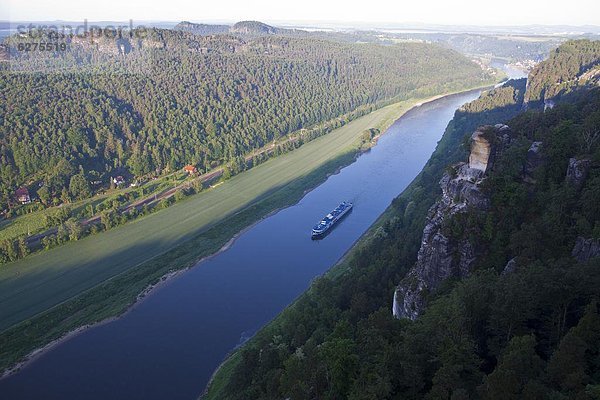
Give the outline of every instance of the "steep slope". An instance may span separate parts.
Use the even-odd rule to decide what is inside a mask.
[[[464,278],[470,274],[476,262],[476,247],[489,248],[489,242],[482,246],[474,232],[482,232],[479,228],[469,232],[465,223],[467,218],[473,219],[492,218],[488,208],[493,192],[489,187],[482,192],[480,188],[494,169],[493,163],[511,146],[527,146],[512,136],[508,125],[494,128],[484,127],[473,134],[469,163],[457,165],[441,179],[442,197],[432,208],[426,224],[416,264],[399,285],[394,295],[393,314],[397,317],[415,319],[424,311],[427,297],[449,278]],[[482,96],[482,103],[491,96],[502,109],[507,99],[520,106],[524,100],[536,98],[539,93],[544,102],[566,100],[578,91],[577,96],[590,96],[584,92],[597,85],[594,79],[600,60],[599,43],[581,41],[567,43],[556,50],[548,60],[540,64],[532,73],[524,96],[509,97],[506,93],[499,92]],[[549,151],[542,137],[532,140],[533,133],[529,133],[526,137],[531,140],[526,151],[522,169],[523,182],[532,185],[537,183],[538,171],[548,157],[545,152]],[[561,172],[574,188],[581,189],[591,164],[589,159],[578,160],[574,155],[569,159],[568,168]],[[592,117],[588,117],[584,126],[580,126],[575,140],[584,141],[599,135]],[[594,249],[593,243],[584,244],[583,238],[578,253],[585,254]],[[541,106],[542,101],[530,102],[528,107]],[[591,152],[590,146],[580,143],[581,148]],[[553,91],[562,84],[563,90]],[[573,85],[566,91],[568,81]],[[456,227],[462,234],[456,236]],[[511,264],[512,268],[516,262],[514,258]],[[481,172],[473,173],[474,169]]]
[[[531,73],[528,80],[528,86],[525,101],[535,106],[541,103],[553,104],[562,97],[570,95],[576,95],[578,90],[593,87],[600,85],[600,41],[579,40],[567,42],[552,52],[547,60],[536,67]]]
[[[441,179],[442,197],[430,208],[417,258],[417,262],[398,287],[394,295],[393,312],[395,317],[415,319],[421,314],[425,306],[425,296],[436,289],[448,278],[464,278],[470,275],[477,253],[474,241],[467,237],[462,237],[457,240],[451,240],[454,227],[450,221],[455,221],[458,225],[469,215],[488,211],[490,203],[489,195],[482,190],[486,178],[493,169],[495,160],[509,147],[512,140],[510,128],[502,123],[495,126],[483,126],[473,133],[471,140],[471,148],[468,162],[462,162],[453,166]]]

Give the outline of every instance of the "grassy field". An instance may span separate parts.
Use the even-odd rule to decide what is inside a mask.
[[[406,101],[383,108],[354,121],[289,153],[271,160],[239,175],[212,189],[194,196],[173,206],[112,230],[36,254],[5,266],[0,271],[0,329],[5,329],[69,299],[86,290],[137,265],[141,264],[194,237],[218,221],[237,212],[296,179],[302,177],[352,148],[364,129],[375,127],[383,127],[393,121],[417,101]]]

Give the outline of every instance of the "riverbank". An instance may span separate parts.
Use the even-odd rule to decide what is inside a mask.
[[[281,155],[233,177],[219,185],[186,199],[158,212],[140,218],[105,232],[67,243],[59,247],[33,255],[11,264],[9,268],[0,269],[0,330],[6,329],[54,306],[70,299],[97,285],[174,248],[230,216],[240,211],[293,181],[306,175],[345,152],[355,150],[357,140],[363,131],[376,125],[396,118],[412,105],[410,100],[385,107],[355,120],[288,153]]]
[[[308,188],[317,186],[333,171],[352,162],[356,153],[355,147],[346,151],[312,171],[263,195],[248,207],[234,214],[191,239],[161,255],[108,281],[78,297],[63,304],[1,335],[0,342],[2,349],[10,349],[10,357],[18,356],[14,351],[36,344],[40,347],[51,341],[52,337],[60,337],[60,329],[70,328],[74,329],[89,322],[100,321],[104,318],[122,314],[149,285],[159,282],[162,276],[173,271],[183,269],[195,264],[197,260],[203,256],[213,254],[243,229],[274,210],[296,202],[303,196]],[[392,118],[394,112],[401,115],[410,108],[405,101],[383,115],[390,120],[386,122],[390,124],[397,118]],[[370,119],[370,127],[387,121],[384,117],[376,120]],[[1,354],[4,361],[6,354]],[[218,187],[225,187],[227,183]]]
[[[11,375],[26,367],[42,355],[63,343],[75,337],[89,329],[98,327],[121,318],[133,310],[143,302],[145,298],[191,268],[211,258],[215,257],[221,253],[228,250],[243,233],[250,229],[264,219],[278,212],[280,208],[269,213],[237,233],[219,249],[215,252],[195,261],[190,265],[184,268],[168,272],[159,278],[157,282],[149,284],[142,292],[138,294],[134,302],[128,307],[121,314],[109,317],[102,320],[77,327],[55,340],[41,347],[34,350],[15,365],[4,370],[0,376],[0,380]],[[305,194],[310,190],[308,189],[303,193]]]

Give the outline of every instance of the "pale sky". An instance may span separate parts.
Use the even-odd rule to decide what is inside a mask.
[[[27,20],[59,20],[79,21],[120,20],[147,21],[151,20],[170,21],[212,21],[216,20],[235,21],[241,20],[282,21],[316,21],[363,22],[422,23],[456,25],[514,25],[537,24],[600,25],[600,0],[504,0],[500,1],[484,0],[414,0],[410,1],[396,0],[294,0],[201,0],[197,1],[185,0],[15,0],[2,0],[0,7],[0,20],[18,21]]]

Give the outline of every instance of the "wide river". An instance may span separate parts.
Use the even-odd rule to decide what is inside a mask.
[[[194,399],[202,392],[212,373],[228,353],[273,318],[307,288],[312,280],[335,264],[420,171],[430,156],[457,108],[479,96],[479,90],[444,98],[413,109],[393,124],[373,149],[310,192],[297,204],[277,212],[244,232],[228,250],[202,262],[163,285],[119,319],[90,329],[62,343],[39,357],[17,373],[0,381],[0,399]],[[343,200],[354,201],[354,209],[324,240],[314,241],[310,239],[310,228]]]

